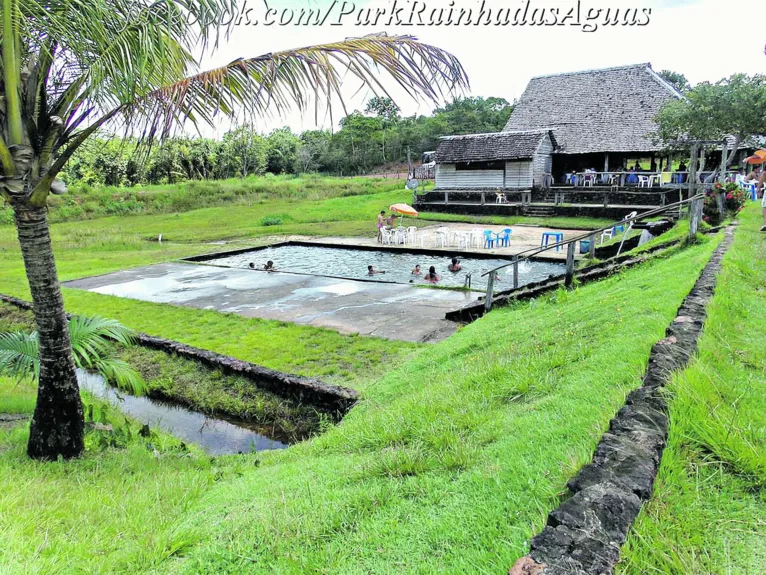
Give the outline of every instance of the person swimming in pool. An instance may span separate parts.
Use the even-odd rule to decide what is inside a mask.
[[[254,270],[256,267],[254,262],[251,262],[247,265],[249,265],[249,268]]]
[[[276,269],[274,266],[273,261],[269,260],[264,266],[263,269],[266,271],[276,271]]]
[[[368,275],[372,276],[373,275],[380,274],[384,274],[387,272],[383,271],[375,270],[373,266],[372,265],[368,265]]]
[[[420,264],[416,264],[414,268],[411,273],[412,275],[417,276],[421,276],[422,274],[421,268]]]
[[[439,277],[436,273],[435,268],[434,266],[431,266],[428,271],[424,278],[427,281],[434,283],[438,282],[440,278]]]
[[[453,257],[449,266],[448,264],[448,270],[452,272],[458,272],[462,270],[462,267],[458,259]]]

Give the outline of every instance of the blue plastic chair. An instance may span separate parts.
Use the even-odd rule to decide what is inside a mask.
[[[496,234],[496,240],[498,243],[498,247],[504,246],[508,248],[510,240],[510,236],[512,233],[512,229],[506,228],[500,233]]]
[[[494,233],[490,230],[485,230],[484,232],[485,240],[484,246],[486,250],[494,247],[495,240],[493,237]]]

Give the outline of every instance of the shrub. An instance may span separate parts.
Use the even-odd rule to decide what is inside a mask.
[[[266,216],[261,220],[260,225],[265,227],[268,226],[275,226],[280,225],[284,222],[281,217],[273,216]]]

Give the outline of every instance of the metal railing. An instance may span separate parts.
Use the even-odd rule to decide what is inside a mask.
[[[595,255],[595,246],[596,236],[610,229],[627,224],[631,227],[633,222],[677,209],[686,204],[692,204],[689,211],[692,224],[690,228],[690,235],[695,235],[699,221],[704,194],[700,193],[690,198],[647,211],[632,217],[626,218],[608,226],[591,231],[576,237],[539,248],[531,248],[515,255],[512,262],[497,267],[482,274],[481,277],[488,276],[487,287],[485,298],[485,311],[487,312],[491,309],[495,276],[499,270],[513,266],[513,289],[518,289],[518,268],[519,264],[549,250],[567,246],[565,286],[570,287],[573,281],[574,273],[575,247],[576,243],[582,240],[590,240],[590,248],[589,255],[592,259]]]

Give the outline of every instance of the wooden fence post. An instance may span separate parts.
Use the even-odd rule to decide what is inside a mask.
[[[485,205],[485,193],[483,190],[481,193],[481,205]]]
[[[595,257],[596,239],[596,235],[595,233],[590,235],[590,241],[589,258],[594,259]]]
[[[446,190],[444,193],[444,203],[445,205],[448,204],[448,193]]]
[[[722,187],[720,192],[716,194],[716,199],[720,220],[721,222],[725,217],[725,191],[723,185],[725,187],[728,149],[727,140],[722,140],[722,150],[721,173],[719,179],[719,181]]]
[[[573,282],[574,274],[575,248],[575,242],[570,242],[567,247],[566,271],[565,284],[566,287],[571,287]]]
[[[519,260],[518,255],[514,256],[513,271],[513,288],[518,290],[519,284]]]
[[[484,302],[485,313],[489,312],[491,308],[492,304],[493,290],[495,273],[493,272],[488,275],[487,290],[485,296],[485,304]]]

